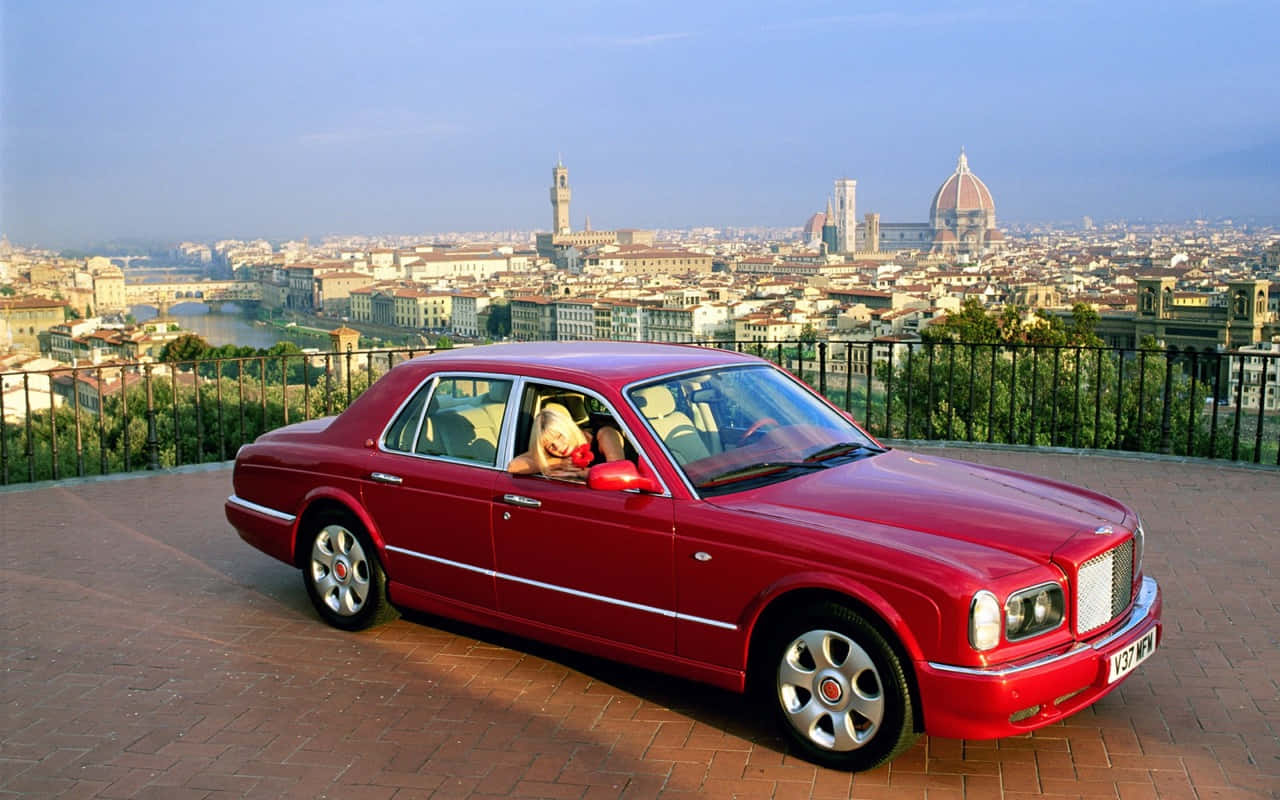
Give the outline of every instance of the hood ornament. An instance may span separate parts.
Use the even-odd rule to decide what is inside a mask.
[[[1094,529],[1093,533],[1096,535],[1110,535],[1114,533],[1114,528],[1110,525],[1103,525]]]

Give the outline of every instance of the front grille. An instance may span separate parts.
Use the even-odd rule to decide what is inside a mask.
[[[1131,538],[1118,546],[1084,563],[1079,570],[1077,580],[1077,632],[1083,634],[1106,624],[1120,615],[1129,604],[1132,590],[1133,543]]]

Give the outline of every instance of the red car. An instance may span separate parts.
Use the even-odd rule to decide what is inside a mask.
[[[399,364],[340,415],[272,430],[238,452],[226,517],[248,543],[299,569],[319,615],[342,630],[364,629],[406,606],[735,690],[757,690],[797,751],[817,763],[854,770],[872,768],[904,750],[921,731],[944,737],[987,738],[1027,732],[1080,710],[1116,687],[1160,643],[1162,602],[1156,582],[1142,574],[1144,532],[1136,512],[1106,496],[1046,479],[884,447],[802,382],[757,357],[698,347],[617,343],[502,344],[441,352]],[[586,432],[613,428],[626,456],[559,477],[508,472],[509,463],[528,448],[536,414],[555,402]]]

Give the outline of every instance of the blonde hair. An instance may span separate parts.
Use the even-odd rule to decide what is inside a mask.
[[[547,403],[535,417],[530,436],[530,452],[539,472],[545,475],[551,471],[551,466],[545,449],[542,444],[543,434],[549,431],[557,431],[566,437],[570,451],[588,442],[587,436],[573,420],[567,408],[558,403]]]

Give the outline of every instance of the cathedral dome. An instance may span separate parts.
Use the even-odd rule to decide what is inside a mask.
[[[930,211],[930,220],[936,227],[938,221],[956,213],[987,212],[994,223],[994,202],[990,192],[983,182],[969,170],[966,155],[961,151],[955,172],[947,178],[934,195]]]

